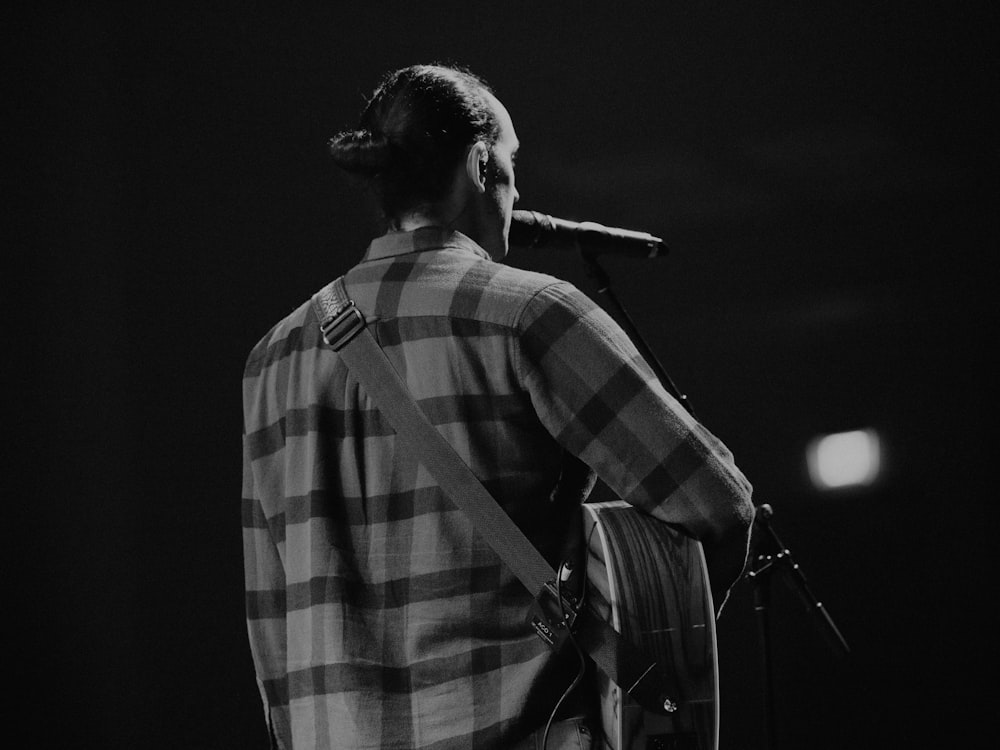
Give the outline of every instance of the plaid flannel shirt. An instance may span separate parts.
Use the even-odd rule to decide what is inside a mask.
[[[382,748],[435,750],[509,747],[543,724],[577,668],[553,655],[524,621],[531,598],[413,456],[394,451],[394,433],[335,353],[323,341],[308,301],[272,329],[251,352],[244,375],[244,472],[243,517],[247,615],[251,650],[268,720],[279,748]],[[593,302],[567,282],[493,263],[483,249],[462,234],[431,228],[377,238],[346,278],[347,290],[421,407],[534,544],[555,566],[571,541],[580,504],[592,486],[593,470],[622,498],[705,539],[748,521],[750,489],[726,448],[667,394],[621,329]]]

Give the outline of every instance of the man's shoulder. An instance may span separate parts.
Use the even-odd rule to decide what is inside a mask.
[[[477,309],[479,313],[489,316],[492,311],[511,325],[516,327],[528,308],[545,307],[566,297],[582,294],[570,282],[542,273],[488,261],[483,261],[481,273],[469,273],[463,279],[463,283],[473,287],[470,291],[480,299]]]
[[[570,282],[550,275],[502,265],[504,270],[497,278],[497,283],[490,286],[501,294],[508,294],[517,301],[516,327],[522,327],[544,314],[558,314],[556,310],[567,316],[583,316],[588,315],[597,308],[597,304]]]
[[[485,290],[489,293],[508,295],[519,300],[525,300],[545,290],[555,286],[561,287],[570,285],[565,281],[550,275],[507,265],[485,261],[484,264],[492,267],[493,271]]]
[[[303,330],[307,319],[312,315],[311,298],[302,303],[291,312],[275,324],[261,337],[250,351],[245,364],[244,377],[253,377],[270,364],[302,346]]]

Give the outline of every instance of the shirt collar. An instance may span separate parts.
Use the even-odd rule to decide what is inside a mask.
[[[409,253],[431,251],[445,249],[457,249],[467,251],[488,260],[490,256],[482,247],[461,232],[441,227],[429,226],[419,228],[413,231],[392,231],[372,241],[364,255],[361,262],[377,260]]]

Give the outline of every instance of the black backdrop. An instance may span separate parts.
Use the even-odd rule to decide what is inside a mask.
[[[512,113],[523,144],[518,176],[523,207],[660,233],[673,248],[663,261],[607,260],[616,291],[702,420],[731,446],[807,576],[853,647],[851,659],[837,660],[790,591],[775,590],[773,638],[781,747],[877,747],[916,740],[961,747],[984,722],[993,645],[993,487],[987,485],[987,352],[995,346],[985,263],[996,247],[996,138],[984,106],[997,89],[986,16],[955,7],[921,10],[910,4],[680,3],[652,12],[640,4],[330,4],[281,11],[252,5],[193,10],[167,6],[6,11],[8,103],[5,304],[14,335],[8,347],[8,537],[15,564],[6,588],[15,710],[8,726],[24,727],[29,747],[263,748],[264,736],[243,625],[239,523],[240,373],[246,352],[271,324],[356,259],[375,228],[365,204],[325,158],[325,140],[352,120],[383,70],[438,59],[467,64],[491,82]],[[763,749],[760,655],[749,587],[742,585],[719,624],[723,748]],[[863,426],[878,428],[887,442],[887,476],[870,489],[824,496],[810,489],[803,467],[804,445],[816,433]],[[573,255],[514,252],[510,263],[568,278],[596,297],[595,287]]]

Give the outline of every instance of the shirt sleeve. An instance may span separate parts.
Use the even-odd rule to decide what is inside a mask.
[[[243,456],[242,525],[246,612],[249,639],[256,677],[264,708],[265,718],[271,737],[272,748],[284,748],[277,738],[287,736],[288,718],[288,698],[285,575],[278,547],[274,540],[272,526],[265,514],[255,485],[249,448],[244,436]]]
[[[679,525],[705,543],[712,573],[712,550],[730,550],[719,556],[716,574],[730,583],[742,573],[746,558],[748,531],[753,515],[750,484],[737,467],[728,448],[693,417],[666,390],[625,333],[599,306],[570,284],[560,281],[541,290],[525,305],[519,319],[519,348],[518,369],[541,421],[563,447],[586,462],[620,498],[661,520]]]

